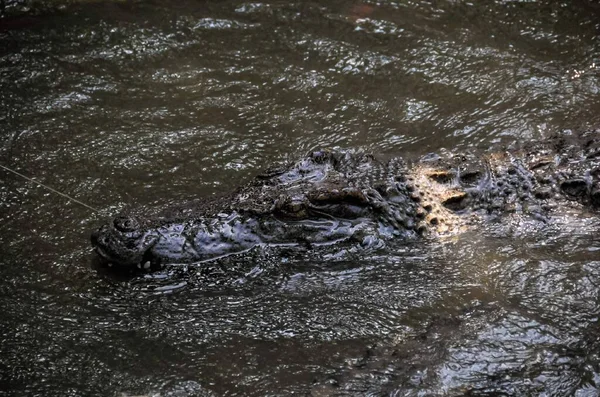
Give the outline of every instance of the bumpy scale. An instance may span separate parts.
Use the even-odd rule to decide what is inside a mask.
[[[520,148],[474,155],[470,153],[428,155],[409,165],[399,158],[381,161],[363,153],[348,151],[316,151],[294,164],[269,169],[229,195],[204,200],[186,208],[173,209],[152,217],[121,215],[92,234],[92,244],[99,255],[111,264],[127,267],[148,268],[167,263],[194,262],[243,251],[260,245],[321,245],[349,239],[367,244],[373,238],[415,238],[421,235],[435,235],[455,233],[492,218],[497,219],[508,213],[545,219],[560,206],[585,206],[592,208],[600,207],[600,141],[597,130],[573,134],[562,134],[543,144],[532,143]]]

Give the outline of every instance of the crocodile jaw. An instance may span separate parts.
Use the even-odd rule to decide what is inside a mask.
[[[126,268],[149,269],[155,261],[152,251],[152,247],[157,243],[158,237],[152,233],[147,232],[138,237],[124,235],[113,227],[109,225],[105,225],[91,234],[91,243],[98,256],[107,263],[110,268],[114,265],[119,267]]]

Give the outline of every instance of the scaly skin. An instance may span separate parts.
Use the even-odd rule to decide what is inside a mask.
[[[484,220],[510,214],[546,219],[556,210],[566,206],[595,208],[600,206],[600,140],[597,130],[574,134],[562,134],[542,144],[529,144],[522,148],[497,151],[481,155],[455,154],[428,155],[410,165],[399,159],[379,161],[365,154],[341,151],[317,151],[293,165],[270,169],[230,195],[204,201],[176,214],[157,216],[150,218],[122,215],[92,234],[92,244],[101,257],[117,266],[147,268],[168,263],[194,262],[242,251],[261,245],[316,245],[351,239],[368,245],[372,238],[414,238],[423,234],[434,235],[456,233]]]

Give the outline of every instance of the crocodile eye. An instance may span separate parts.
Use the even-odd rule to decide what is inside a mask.
[[[139,228],[139,224],[136,219],[130,217],[122,216],[121,217],[117,217],[114,221],[114,227],[118,230],[122,232],[132,232],[138,229]]]

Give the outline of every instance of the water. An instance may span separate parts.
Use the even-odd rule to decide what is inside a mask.
[[[297,157],[311,149],[338,146],[409,157],[443,149],[464,150],[546,137],[561,129],[599,125],[599,7],[593,1],[382,1],[274,2],[206,1],[84,2],[59,9],[42,5],[23,10],[24,1],[8,2],[0,26],[0,162],[101,210],[96,214],[4,171],[0,172],[0,395],[54,396],[121,395],[386,395],[597,395],[600,380],[598,331],[600,267],[594,217],[575,215],[557,229],[520,232],[504,237],[478,229],[440,242],[395,243],[380,252],[300,254],[283,250],[255,251],[221,260],[133,278],[114,276],[96,265],[88,242],[90,231],[123,208],[163,205],[230,191],[271,163]]]

